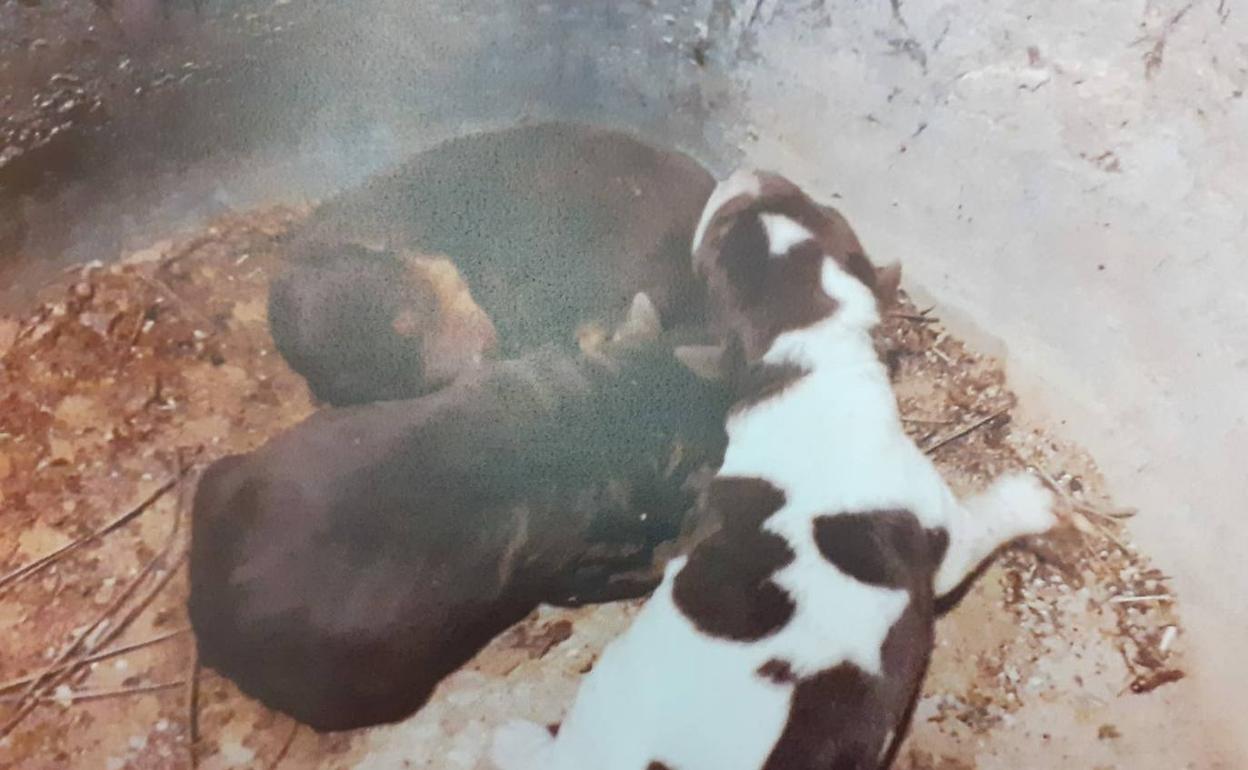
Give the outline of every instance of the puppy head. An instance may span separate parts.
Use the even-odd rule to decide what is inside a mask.
[[[409,283],[414,289],[413,300],[397,308],[391,324],[392,331],[401,337],[418,339],[421,348],[426,388],[441,387],[493,355],[497,348],[497,333],[490,318],[475,301],[467,284],[452,261],[445,256],[405,253],[401,256]]]
[[[417,397],[442,387],[495,353],[498,338],[490,318],[475,302],[462,276],[448,258],[404,251],[378,250],[354,243],[314,242],[300,245],[285,271],[270,285],[269,322],[276,347],[292,368],[305,377],[317,400],[337,405]]]
[[[878,269],[871,264],[851,227],[836,209],[817,203],[789,180],[772,173],[741,169],[719,184],[712,193],[694,235],[693,254],[695,272],[707,281],[712,318],[719,331],[739,338],[749,361],[762,356],[778,335],[808,327],[835,315],[852,325],[868,329],[879,321],[880,310],[894,302],[901,270],[895,265]]]

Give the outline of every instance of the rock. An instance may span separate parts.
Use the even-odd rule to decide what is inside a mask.
[[[172,240],[162,240],[149,247],[136,251],[122,257],[120,263],[124,265],[137,265],[158,262],[165,257],[173,245]]]
[[[75,432],[79,432],[102,425],[105,416],[102,412],[98,403],[92,398],[76,394],[72,394],[63,398],[54,411],[54,418],[65,427]]]

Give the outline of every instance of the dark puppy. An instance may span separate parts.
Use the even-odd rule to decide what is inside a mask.
[[[330,405],[411,398],[438,389],[495,352],[496,331],[449,260],[405,253],[379,252],[353,245],[338,246],[327,251],[305,251],[297,267],[272,283],[269,299],[270,328],[278,351],[294,369],[304,375],[315,398]]]
[[[602,317],[606,309],[620,310],[641,291],[652,299],[665,327],[701,322],[702,292],[689,267],[688,252],[696,219],[715,182],[705,169],[682,153],[655,148],[617,131],[572,124],[551,123],[467,136],[440,144],[397,169],[323,204],[290,243],[291,267],[273,283],[269,314],[278,349],[321,398],[337,405],[416,396],[437,386],[424,382],[419,352],[425,341],[447,331],[434,314],[422,313],[406,336],[394,332],[396,316],[416,305],[419,293],[388,286],[391,274],[404,272],[394,261],[402,250],[450,255],[480,306],[497,328],[500,353],[509,358],[542,344],[574,345],[579,327],[592,320],[610,326],[619,319]],[[326,301],[325,286],[332,285],[334,299]]]
[[[608,343],[597,359],[544,348],[513,361],[489,362],[448,387],[421,399],[325,410],[251,454],[226,458],[211,466],[198,487],[193,514],[190,613],[202,660],[255,698],[320,730],[343,729],[401,719],[420,707],[440,680],[469,660],[482,646],[544,601],[571,604],[643,595],[658,579],[645,571],[655,546],[676,536],[695,493],[684,483],[694,469],[719,460],[727,399],[718,386],[696,377],[674,359],[670,340],[658,339],[632,347]],[[617,579],[632,569],[643,570],[636,580]]]

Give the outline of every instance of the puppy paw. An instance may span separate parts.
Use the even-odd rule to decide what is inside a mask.
[[[999,522],[1003,540],[1046,532],[1058,525],[1059,520],[1054,510],[1055,499],[1053,493],[1036,477],[1027,473],[1013,473],[998,478],[984,494],[984,502],[991,504],[991,513]]]
[[[539,770],[547,765],[543,758],[554,741],[551,731],[547,728],[530,722],[517,720],[505,724],[495,730],[490,751],[491,762],[499,770]]]

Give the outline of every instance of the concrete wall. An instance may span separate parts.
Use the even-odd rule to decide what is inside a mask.
[[[763,2],[749,20],[739,12],[724,39],[738,47],[743,116],[736,133],[751,161],[782,169],[828,193],[840,193],[842,207],[877,257],[902,259],[909,277],[948,307],[963,312],[1006,344],[1013,383],[1096,455],[1121,502],[1141,509],[1131,526],[1135,539],[1174,577],[1190,638],[1193,672],[1209,701],[1208,719],[1248,767],[1248,734],[1243,717],[1248,676],[1245,549],[1248,537],[1248,96],[1248,6],[1234,1],[1116,0],[922,2],[831,0],[806,4]]]

